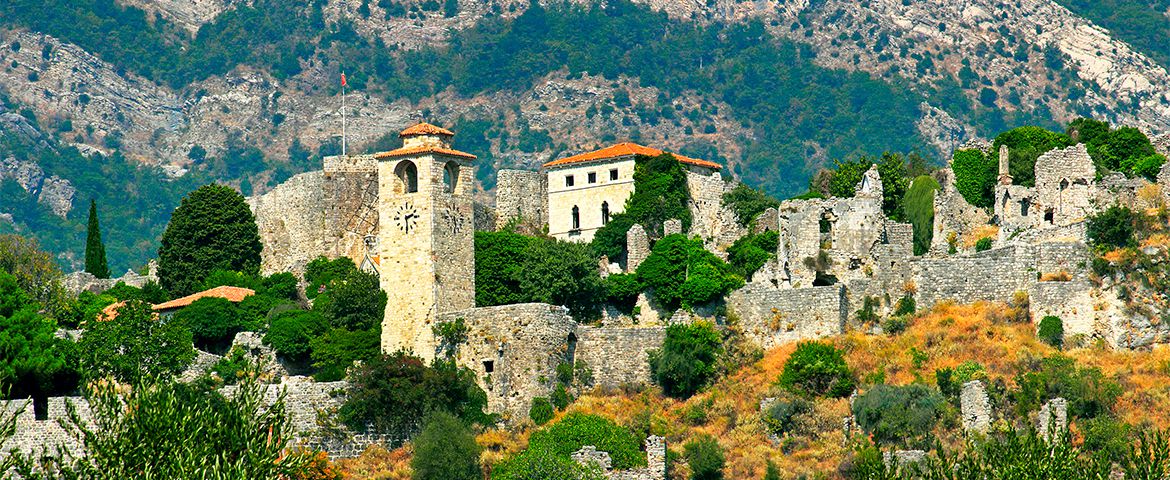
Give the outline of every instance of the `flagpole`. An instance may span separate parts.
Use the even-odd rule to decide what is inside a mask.
[[[342,141],[342,156],[347,156],[346,133],[346,129],[345,92],[345,83],[344,73],[342,73],[342,88],[341,86],[342,94]]]

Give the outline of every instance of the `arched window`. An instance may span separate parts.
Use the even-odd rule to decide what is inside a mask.
[[[603,202],[601,206],[602,224],[607,225],[610,219],[610,214],[608,202]]]
[[[413,162],[407,161],[402,161],[396,168],[395,173],[401,183],[402,193],[414,193],[418,191],[418,173],[417,168]]]
[[[578,206],[573,206],[572,211],[572,229],[576,230],[581,228],[580,225],[580,215]]]
[[[445,191],[449,193],[454,193],[458,182],[459,172],[459,166],[453,162],[449,162],[444,166],[443,178]]]

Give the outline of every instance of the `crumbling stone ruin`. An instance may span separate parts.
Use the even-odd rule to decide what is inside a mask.
[[[962,385],[960,396],[961,419],[964,431],[982,434],[986,434],[990,431],[991,423],[991,405],[983,382],[979,380],[972,380]]]

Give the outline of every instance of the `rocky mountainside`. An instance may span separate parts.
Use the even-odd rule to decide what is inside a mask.
[[[979,0],[944,3],[903,0],[738,1],[734,0],[547,3],[537,7],[516,0],[318,0],[302,6],[269,0],[95,0],[58,0],[0,5],[0,93],[9,112],[21,112],[53,145],[0,152],[7,164],[45,163],[41,152],[77,151],[81,158],[112,158],[125,172],[143,164],[183,185],[213,180],[239,185],[246,193],[266,190],[296,172],[317,168],[320,156],[339,151],[341,70],[350,74],[347,139],[354,150],[393,147],[393,132],[423,118],[455,128],[459,147],[481,155],[481,183],[490,191],[497,167],[536,168],[542,161],[627,138],[727,163],[731,174],[781,197],[799,193],[818,167],[833,159],[888,150],[916,150],[940,162],[961,142],[1023,124],[1055,125],[1086,114],[1160,133],[1170,129],[1170,82],[1164,66],[1053,0],[1029,0],[1012,4]],[[64,195],[50,195],[39,207],[15,208],[13,198],[0,198],[0,229],[54,224],[42,237],[83,222]],[[145,262],[156,239],[136,231],[106,235],[132,258],[111,258],[116,270]],[[105,191],[133,191],[134,175],[114,176]],[[56,178],[75,189],[77,180],[42,164],[43,178]],[[115,204],[99,192],[78,189],[74,197]]]

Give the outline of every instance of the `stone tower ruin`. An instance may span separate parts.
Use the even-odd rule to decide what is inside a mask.
[[[378,247],[381,261],[381,288],[389,295],[382,330],[381,346],[384,352],[407,350],[428,361],[434,357],[436,343],[431,330],[437,314],[474,307],[474,213],[471,195],[475,177],[473,162],[476,156],[450,148],[453,132],[427,123],[420,123],[401,132],[403,147],[377,154],[379,186],[379,224]]]

